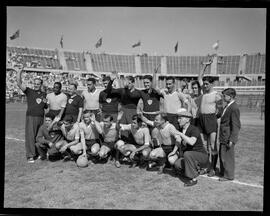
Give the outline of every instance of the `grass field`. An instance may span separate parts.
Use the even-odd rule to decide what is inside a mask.
[[[129,209],[158,210],[183,210],[244,211],[263,211],[264,146],[264,120],[259,119],[259,113],[241,113],[242,128],[240,133],[239,142],[236,147],[236,181],[253,185],[245,185],[235,182],[222,182],[200,175],[198,184],[190,188],[185,188],[182,181],[168,170],[165,174],[161,175],[138,168],[130,168],[124,164],[120,169],[115,168],[111,160],[106,164],[94,164],[82,169],[78,168],[74,162],[39,162],[32,164],[28,164],[25,158],[24,141],[25,104],[6,104],[6,111],[5,167],[4,208],[40,208],[85,209]],[[20,140],[9,139],[15,138]]]

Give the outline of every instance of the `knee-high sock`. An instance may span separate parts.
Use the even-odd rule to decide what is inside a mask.
[[[157,158],[157,160],[158,165],[161,165],[159,166],[165,165],[166,161],[166,157],[162,158],[163,157],[161,157]]]

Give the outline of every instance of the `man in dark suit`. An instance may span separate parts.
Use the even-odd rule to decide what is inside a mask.
[[[197,181],[196,177],[199,176],[198,167],[203,168],[209,167],[208,155],[203,145],[199,129],[195,126],[191,124],[192,114],[187,111],[183,111],[178,113],[178,121],[179,125],[182,130],[179,134],[181,139],[181,145],[176,144],[179,149],[178,150],[179,154],[179,158],[174,162],[174,166],[177,171],[184,171],[184,176],[188,179],[184,185],[185,187],[197,185]],[[171,158],[175,152],[173,150],[169,155]]]
[[[221,117],[220,128],[220,133],[219,137],[220,143],[220,173],[222,177],[218,181],[228,181],[234,179],[235,161],[234,151],[234,147],[238,140],[238,137],[241,126],[240,117],[240,113],[239,108],[235,100],[236,92],[234,88],[228,88],[222,91],[223,97],[224,102],[225,101],[226,105],[223,112]]]

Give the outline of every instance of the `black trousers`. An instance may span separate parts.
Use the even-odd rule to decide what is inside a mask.
[[[235,164],[235,160],[234,145],[233,145],[228,149],[225,144],[220,144],[220,149],[219,153],[220,159],[220,174],[224,176],[225,178],[230,179],[234,179]]]
[[[35,141],[38,131],[39,127],[43,124],[43,117],[31,116],[26,116],[25,127],[25,142],[26,158],[34,157],[36,156]]]
[[[46,158],[46,154],[48,151],[49,158],[52,158],[57,157],[61,155],[59,151],[56,148],[54,143],[52,147],[49,147],[49,145],[44,143],[36,143],[37,150],[40,156],[44,159]]]
[[[209,164],[208,155],[205,153],[194,151],[185,151],[182,158],[177,159],[174,165],[176,169],[184,169],[185,175],[187,177],[191,179],[192,179],[198,176],[199,174],[198,169],[198,165],[200,168],[204,168],[208,167]],[[181,163],[182,159],[184,161],[183,164]],[[184,163],[184,167],[182,167],[183,165]]]

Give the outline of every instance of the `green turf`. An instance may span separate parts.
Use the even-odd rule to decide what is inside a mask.
[[[129,167],[125,164],[120,169],[115,168],[111,160],[106,164],[95,164],[83,169],[77,168],[74,162],[41,162],[27,165],[25,157],[24,142],[6,139],[5,148],[5,173],[4,208],[63,208],[86,209],[137,209],[160,210],[204,210],[263,211],[263,189],[232,183],[221,183],[215,180],[203,177],[198,178],[199,182],[195,187],[185,188],[182,181],[168,171],[164,175],[159,175],[155,172],[148,172],[142,169]],[[263,185],[264,143],[264,121],[259,119],[258,113],[241,113],[242,128],[240,133],[239,142],[236,147],[236,179],[243,182]],[[24,139],[25,105],[17,104],[9,104],[6,108],[6,136]]]

